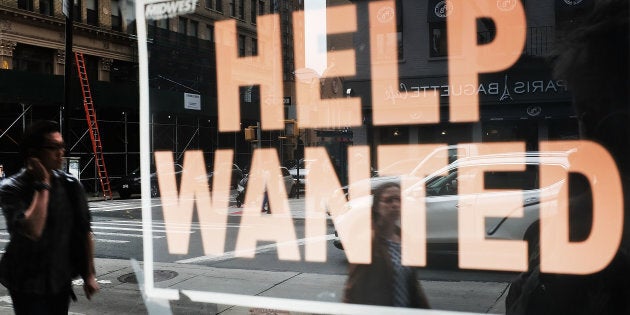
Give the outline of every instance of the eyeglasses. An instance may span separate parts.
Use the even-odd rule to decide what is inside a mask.
[[[381,199],[380,202],[388,204],[391,203],[396,202],[400,202],[400,197],[398,196],[394,196],[396,197],[390,197]]]
[[[42,146],[42,149],[51,150],[65,150],[66,146],[65,143],[49,143]]]

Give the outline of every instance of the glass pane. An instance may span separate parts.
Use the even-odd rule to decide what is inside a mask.
[[[146,154],[140,165],[157,167],[152,177],[141,179],[157,188],[150,196],[161,204],[144,210],[144,224],[166,227],[165,238],[144,238],[146,261],[203,269],[204,276],[175,282],[146,282],[170,298],[185,295],[196,303],[219,304],[245,314],[267,309],[313,313],[395,313],[402,308],[431,308],[447,312],[510,313],[517,308],[592,313],[626,307],[622,276],[628,269],[624,231],[628,159],[628,1],[556,1],[545,7],[531,1],[397,0],[365,1],[233,1],[226,2],[229,15],[220,14],[220,0],[166,14],[149,0],[138,17],[160,20],[178,18],[178,33],[149,26],[148,38],[138,36],[139,61],[149,69],[140,74],[140,145]],[[175,233],[182,225],[189,233]],[[569,299],[562,291],[582,298]],[[197,23],[204,25],[197,36]]]

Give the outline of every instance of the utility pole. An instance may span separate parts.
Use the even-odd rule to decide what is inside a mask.
[[[72,54],[73,40],[73,20],[74,0],[63,0],[62,9],[63,13],[65,16],[65,54],[64,77],[64,103],[60,111],[61,116],[60,120],[62,124],[61,131],[64,138],[68,141],[69,139],[69,125],[70,119],[68,119],[69,110],[71,102],[71,85],[73,52]]]

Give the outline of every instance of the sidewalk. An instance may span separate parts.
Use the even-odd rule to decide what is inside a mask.
[[[255,296],[277,297],[318,301],[337,302],[341,300],[345,276],[286,272],[228,269],[189,265],[156,263],[155,268],[156,287],[232,293]],[[90,302],[86,299],[80,285],[74,286],[79,301],[71,303],[70,314],[147,314],[147,309],[143,301],[138,285],[134,283],[133,270],[129,261],[112,259],[96,259],[98,280],[102,289]],[[504,313],[504,300],[507,293],[507,284],[503,283],[464,281],[421,281],[433,309],[498,314]],[[248,314],[275,314],[259,309],[192,302],[185,294],[180,294],[180,300],[169,302],[172,314],[221,314],[225,315]],[[12,314],[5,289],[0,287],[0,314]],[[166,274],[176,275],[173,278],[159,281]],[[293,312],[289,314],[303,314]]]

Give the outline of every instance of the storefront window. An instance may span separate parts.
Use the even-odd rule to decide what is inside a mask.
[[[67,154],[90,202],[97,276],[105,301],[71,304],[70,313],[89,313],[352,314],[423,314],[427,308],[446,313],[547,314],[626,314],[630,308],[630,83],[629,0],[153,0],[3,0],[0,5],[0,175],[0,205],[7,211],[5,189],[24,162],[20,141],[30,123],[40,119],[59,121],[65,143],[41,148]],[[12,215],[0,237],[0,258],[23,242],[46,245],[46,236],[36,243],[12,232]],[[74,27],[65,29],[62,5],[73,12]],[[0,284],[0,307],[8,307],[10,295]],[[51,203],[68,204],[53,184]]]
[[[174,287],[201,302],[221,303],[213,293],[226,293],[239,306],[322,313],[379,313],[379,307],[432,308],[447,311],[510,313],[522,307],[574,310],[563,294],[534,303],[523,289],[529,281],[551,281],[553,285],[580,294],[587,292],[590,279],[610,279],[608,272],[623,272],[623,223],[624,147],[606,138],[626,126],[621,125],[627,106],[627,68],[606,65],[603,56],[589,56],[586,47],[621,49],[613,64],[627,65],[628,45],[602,41],[588,42],[589,35],[569,31],[608,33],[602,23],[614,28],[628,25],[627,2],[611,0],[598,6],[586,1],[560,1],[549,7],[515,0],[495,1],[433,0],[421,3],[409,0],[357,1],[237,1],[229,1],[231,19],[206,24],[215,41],[207,81],[179,82],[177,89],[190,97],[192,87],[200,89],[200,110],[216,123],[216,147],[202,150],[170,149],[161,136],[162,149],[151,152],[162,202],[158,217],[167,229],[165,240],[144,239],[154,245],[153,258],[233,270],[244,267],[254,280],[256,272],[268,272],[267,263],[272,262],[275,272],[300,272],[322,281],[314,287],[270,290],[250,300],[251,293],[233,291],[214,283],[202,286],[184,282]],[[181,225],[191,229],[197,224],[221,229],[200,229],[199,235],[181,237],[168,230]],[[236,167],[249,174],[236,193],[230,191]],[[609,80],[607,72],[617,72],[614,83],[595,85],[607,92],[590,94],[586,85]],[[620,303],[604,284],[594,294],[610,297],[608,308]],[[617,6],[615,18],[598,20],[606,6]],[[183,61],[170,60],[173,74],[183,71]],[[183,166],[182,177],[172,176],[172,163]],[[142,106],[154,106],[161,101],[151,97],[141,101]],[[601,73],[585,62],[592,60],[602,63]],[[570,278],[578,280],[578,286],[565,287]],[[181,13],[180,22],[195,11]],[[174,288],[157,283],[156,287],[167,290]],[[619,34],[627,42],[627,29]],[[587,310],[593,304],[578,302]],[[204,182],[209,171],[213,180]],[[155,77],[158,68],[148,70]]]

